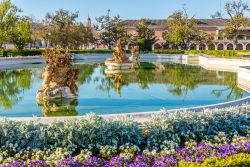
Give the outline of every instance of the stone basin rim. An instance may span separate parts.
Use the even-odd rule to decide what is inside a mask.
[[[234,107],[245,105],[250,105],[248,102],[250,101],[250,96],[245,97],[240,99],[222,103],[213,104],[209,105],[199,106],[187,108],[181,108],[165,110],[166,113],[171,112],[186,111],[201,112],[205,110],[216,109],[220,109]],[[0,117],[0,122],[7,119],[7,120],[14,121],[32,121],[36,120],[42,123],[47,123],[55,121],[60,121],[75,120],[82,119],[86,118],[86,114],[82,116],[69,116],[49,117],[39,117],[33,116],[35,117]],[[139,112],[130,113],[114,114],[103,114],[97,115],[103,118],[108,120],[112,120],[117,118],[120,116],[129,116],[133,117],[134,121],[141,123],[148,121],[154,114],[158,114],[163,113],[164,115],[164,111],[159,110],[159,111]]]

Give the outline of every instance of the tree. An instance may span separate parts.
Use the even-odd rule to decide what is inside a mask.
[[[98,18],[96,18],[97,23],[95,26],[96,30],[99,31],[99,39],[101,43],[105,45],[110,49],[112,48],[118,39],[121,39],[122,41],[126,41],[128,37],[128,35],[125,26],[125,22],[121,20],[119,15],[112,17],[110,15],[110,10],[108,10],[107,14]]]
[[[188,49],[191,43],[194,42],[200,42],[207,41],[207,35],[200,31],[197,27],[197,21],[194,17],[189,18],[185,8],[182,8],[185,10],[181,11],[177,11],[172,14],[168,19],[166,25],[168,31],[164,34],[164,37],[166,41],[174,46],[178,47],[184,50]]]
[[[226,3],[225,8],[226,12],[230,18],[231,19],[225,22],[226,31],[226,35],[230,37],[233,37],[234,39],[235,44],[237,45],[240,31],[240,29],[246,26],[247,24],[247,19],[244,15],[244,13],[246,10],[250,10],[248,8],[248,4],[243,2],[242,0],[237,1],[239,2],[234,1],[230,3],[231,2]]]
[[[141,19],[139,22],[139,23],[136,28],[137,28],[137,31],[138,35],[136,37],[136,43],[139,45],[140,49],[141,50],[146,51],[150,51],[152,50],[152,46],[155,40],[155,38],[154,34],[155,34],[154,30],[149,28],[149,24],[147,19]]]
[[[83,40],[83,44],[85,48],[85,49],[89,47],[89,45],[95,43],[95,39],[92,29],[91,25],[85,25],[87,26],[83,26],[83,35],[82,33],[83,37],[82,36]]]
[[[51,13],[47,13],[46,17],[45,18],[45,24],[48,28],[48,37],[51,43],[55,46],[59,46],[65,48],[73,45],[71,44],[74,43],[72,36],[75,32],[70,31],[75,28],[74,27],[76,24],[76,18],[78,18],[78,12],[72,13],[71,13],[68,11],[61,9],[60,10],[55,12],[55,14]]]
[[[18,13],[22,11],[16,7],[16,6],[11,3],[11,0],[5,0],[0,2],[0,48],[6,41],[7,43],[10,39],[10,36],[13,28],[17,22],[19,18]]]
[[[225,6],[225,10],[229,18],[225,22],[225,36],[231,38],[235,39],[234,40],[235,45],[237,45],[240,33],[240,30],[246,26],[247,26],[247,19],[244,14],[247,11],[249,11],[249,7],[247,3],[245,3],[241,0],[237,0],[239,1],[227,2]],[[217,18],[221,19],[223,18],[223,14],[222,13],[217,11],[213,16],[212,14],[212,18]]]
[[[45,25],[41,22],[31,17],[32,18],[28,18],[30,23],[30,25],[31,37],[30,42],[33,46],[37,47],[37,44],[41,43],[43,41],[47,41],[48,39],[48,32],[49,32],[46,26],[47,25]]]
[[[25,46],[29,41],[30,43],[31,37],[30,24],[28,20],[25,18],[20,19],[18,22],[17,22],[15,26],[12,30],[10,34],[11,34],[10,40],[14,43],[16,47],[20,50],[24,49]]]

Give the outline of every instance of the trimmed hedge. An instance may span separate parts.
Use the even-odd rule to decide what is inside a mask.
[[[141,53],[146,53],[165,54],[204,54],[211,55],[219,57],[230,58],[238,58],[241,57],[236,54],[239,52],[250,52],[250,50],[243,51],[243,50],[238,51],[234,50],[224,50],[226,51],[220,50],[156,50],[152,51],[145,51]],[[19,50],[13,49],[15,50],[5,50],[8,54],[9,57],[22,56],[35,56],[42,55],[44,51],[44,49],[31,49]],[[70,53],[75,54],[84,54],[88,53],[99,54],[109,54],[113,53],[114,50],[71,50]],[[0,50],[0,57],[3,56],[3,50]],[[127,53],[130,53],[129,49],[128,51],[127,49]]]
[[[154,50],[153,53],[160,54],[202,54],[213,55],[213,56],[229,58],[236,57],[236,58],[240,56],[237,55],[237,52],[250,52],[250,51],[244,51],[228,50],[223,50],[225,51],[221,50]]]

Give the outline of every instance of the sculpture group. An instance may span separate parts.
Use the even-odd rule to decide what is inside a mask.
[[[133,63],[139,61],[139,50],[138,46],[132,46],[131,51],[131,56],[130,58],[126,57],[126,52],[122,47],[121,40],[118,40],[116,44],[115,50],[113,56],[114,54],[114,58],[107,58],[105,62],[106,67],[107,65],[108,70],[123,70],[132,69],[133,67]]]
[[[45,59],[46,66],[42,75],[43,82],[42,85],[42,89],[37,91],[37,102],[39,106],[42,106],[43,113],[61,111],[63,106],[65,109],[65,105],[61,104],[63,99],[67,101],[70,101],[77,98],[78,94],[78,87],[76,83],[78,76],[79,70],[72,68],[72,63],[73,59],[68,50],[52,49],[47,49],[43,55]],[[71,104],[71,102],[68,103]]]

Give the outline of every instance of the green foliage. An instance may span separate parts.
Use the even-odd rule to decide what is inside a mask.
[[[16,46],[19,50],[23,50],[25,46],[28,42],[30,42],[31,37],[30,24],[28,20],[24,18],[20,20],[19,20],[11,32],[11,40]]]
[[[229,58],[239,58],[238,54],[236,53],[241,52],[250,52],[250,51],[244,51],[228,50],[154,50],[151,52],[158,54],[205,54],[214,56],[218,57]]]
[[[31,70],[27,69],[23,69],[25,70],[7,71],[0,71],[0,83],[1,87],[0,88],[0,105],[7,109],[11,109],[13,105],[14,104],[15,104],[19,101],[21,97],[17,95],[23,90],[28,89],[29,89],[31,85],[32,79],[31,81],[32,75],[32,74]]]
[[[225,109],[218,109],[208,110],[199,113],[186,111],[160,114],[155,115],[153,118],[144,124],[143,129],[140,129],[138,123],[134,122],[131,118],[123,117],[117,120],[109,121],[103,119],[95,115],[89,115],[83,119],[60,122],[55,122],[43,124],[36,122],[21,122],[2,120],[0,123],[0,133],[1,137],[0,144],[1,148],[18,151],[33,149],[47,150],[46,149],[64,148],[73,153],[79,149],[86,148],[97,153],[100,151],[101,157],[109,157],[117,152],[113,149],[120,147],[120,153],[124,156],[131,157],[141,151],[137,146],[142,146],[141,150],[146,143],[148,149],[157,148],[164,150],[172,150],[189,143],[197,143],[201,142],[206,143],[210,143],[214,145],[227,142],[231,142],[239,136],[250,136],[250,122],[249,124],[250,112],[250,106],[242,106],[240,107],[233,107]]]
[[[239,33],[240,29],[247,26],[247,19],[244,15],[244,13],[248,10],[248,4],[243,2],[242,0],[237,0],[239,1],[235,1],[226,3],[225,8],[226,12],[230,18],[230,20],[227,20],[225,24],[226,30],[226,35],[229,37],[233,37],[235,41],[236,45],[239,37]]]
[[[250,154],[242,153],[240,154],[232,155],[227,157],[221,158],[211,158],[207,159],[202,163],[189,162],[185,162],[183,161],[178,163],[178,167],[245,167],[250,166]]]
[[[152,51],[152,46],[154,42],[153,40],[143,39],[137,39],[136,42],[139,47],[141,51]]]
[[[17,23],[19,18],[18,14],[20,11],[16,6],[11,3],[11,0],[5,0],[0,2],[0,38],[0,48],[6,42],[10,41],[11,37],[11,33],[12,29],[16,26],[16,22]]]
[[[60,46],[63,48],[77,49],[81,47],[83,44],[86,48],[90,43],[92,43],[94,39],[92,31],[91,26],[92,25],[87,25],[91,27],[84,26],[85,25],[77,23],[76,20],[78,17],[78,12],[72,13],[68,11],[64,10],[61,9],[54,14],[50,13],[47,14],[45,18],[45,24],[48,28],[47,32],[46,30],[47,37],[46,37],[48,41],[50,41],[52,46]]]
[[[186,9],[184,7],[184,11],[177,11],[172,14],[169,18],[167,22],[166,26],[168,29],[168,31],[164,33],[164,37],[166,41],[174,47],[176,48],[180,48],[183,50],[188,49],[190,44],[193,42],[208,42],[208,40],[207,35],[203,33],[199,30],[197,26],[197,22],[195,18],[190,18],[188,17]]]
[[[244,106],[239,109],[235,108],[207,110],[201,113],[185,111],[177,112],[172,112],[162,111],[166,113],[157,115],[149,121],[145,123],[146,135],[148,146],[158,147],[162,145],[161,147],[169,147],[162,144],[168,141],[171,141],[179,145],[184,146],[184,143],[190,140],[194,140],[198,143],[204,140],[214,143],[214,136],[218,135],[219,131],[225,134],[228,141],[232,140],[235,134],[239,134],[244,136],[248,135],[250,128],[249,122],[249,118],[250,114],[249,107]]]
[[[30,49],[18,50],[14,49],[12,50],[5,50],[8,54],[9,57],[24,56],[36,56],[40,55],[39,56],[43,54],[44,50],[45,49]]]
[[[149,24],[148,20],[144,19],[141,19],[139,22],[139,23],[136,28],[137,28],[136,32],[137,30],[138,35],[133,38],[134,42],[138,44],[140,49],[142,51],[152,51],[152,45],[154,44],[155,40],[155,34],[154,30],[149,28]]]
[[[127,40],[128,36],[125,26],[125,22],[121,20],[120,16],[119,15],[112,17],[110,15],[110,10],[108,10],[107,14],[98,18],[96,18],[97,23],[95,26],[96,30],[100,32],[99,37],[100,42],[105,45],[108,46],[109,49],[113,49],[112,48],[118,39],[122,39],[120,40],[124,42]]]
[[[0,126],[0,133],[1,137],[0,144],[1,147],[9,147],[13,148],[18,151],[29,148],[34,149],[38,148],[42,149],[58,147],[66,148],[69,150],[75,150],[75,148],[87,148],[90,150],[95,150],[95,148],[98,148],[103,145],[119,146],[123,145],[127,143],[135,143],[136,145],[140,145],[142,141],[143,137],[137,123],[133,122],[130,118],[121,118],[117,120],[111,122],[103,119],[95,115],[88,115],[87,118],[83,119],[77,121],[55,122],[48,124],[43,124],[36,122],[23,122],[1,121]]]

